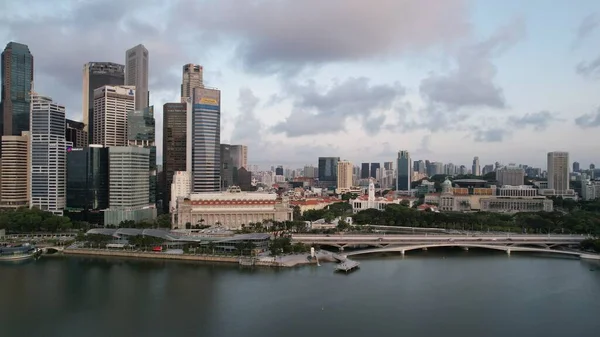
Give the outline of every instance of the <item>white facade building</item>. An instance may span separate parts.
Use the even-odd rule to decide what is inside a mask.
[[[102,145],[106,147],[115,146],[127,146],[128,142],[127,131],[128,112],[134,111],[135,107],[136,88],[133,86],[104,86],[94,90],[94,111],[93,115],[94,119],[92,139],[94,144]]]
[[[357,213],[363,210],[370,209],[384,210],[387,205],[392,204],[399,204],[405,200],[408,202],[408,207],[412,207],[416,198],[405,198],[383,197],[375,197],[375,188],[373,179],[370,179],[367,196],[362,196],[356,199],[349,200],[352,207],[353,213]]]
[[[176,218],[177,202],[179,198],[187,198],[190,194],[192,190],[192,179],[191,172],[183,171],[176,171],[173,176],[173,182],[171,186],[171,198],[169,206],[170,212],[172,215],[172,223],[176,223]]]

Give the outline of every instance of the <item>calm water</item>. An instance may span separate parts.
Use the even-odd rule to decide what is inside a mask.
[[[561,336],[596,335],[600,326],[600,265],[571,259],[456,251],[429,251],[409,255],[403,259],[399,256],[362,258],[360,270],[348,275],[333,274],[333,264],[282,270],[259,269],[249,270],[227,265],[201,265],[189,263],[134,261],[80,258],[48,257],[24,265],[0,265],[0,336],[43,336],[47,337],[84,336],[261,336],[311,337],[316,336],[461,336]]]

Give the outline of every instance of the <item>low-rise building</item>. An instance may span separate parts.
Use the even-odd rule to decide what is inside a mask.
[[[394,197],[393,193],[388,194],[388,196],[382,197],[375,197],[375,188],[373,180],[371,179],[368,189],[368,195],[359,196],[358,198],[350,200],[350,203],[352,206],[353,213],[357,213],[363,210],[370,209],[384,210],[388,204],[399,204],[405,201],[408,207],[412,207],[414,203],[417,199],[410,197]]]
[[[514,212],[537,212],[542,211],[549,212],[553,211],[553,201],[544,197],[519,198],[511,197],[497,197],[493,198],[482,198],[480,201],[481,211],[492,212],[505,212],[509,213]]]

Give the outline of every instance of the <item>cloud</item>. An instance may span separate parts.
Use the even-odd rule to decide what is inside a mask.
[[[542,131],[546,129],[551,123],[560,120],[556,115],[558,114],[543,110],[545,111],[541,111],[533,113],[528,113],[520,117],[514,116],[509,117],[508,122],[509,125],[516,128],[524,128],[528,126],[533,126],[536,131]]]
[[[475,131],[474,138],[475,142],[489,142],[487,143],[496,142],[502,142],[506,136],[507,136],[511,133],[509,131],[501,128],[491,128],[487,129],[480,129]]]
[[[293,103],[293,110],[289,117],[273,126],[271,130],[276,133],[283,133],[290,137],[298,137],[306,135],[313,135],[333,133],[344,131],[344,124],[348,118],[357,118],[363,122],[363,126],[368,133],[377,134],[385,121],[385,116],[377,114],[391,109],[394,102],[405,94],[405,89],[398,83],[391,85],[369,85],[369,78],[361,77],[359,78],[349,78],[342,82],[334,82],[329,88],[320,88],[313,80],[303,85],[293,83],[287,85],[286,90]]]
[[[239,90],[238,102],[240,114],[234,119],[234,127],[232,135],[232,143],[236,144],[255,145],[260,142],[260,137],[262,133],[262,125],[255,114],[255,110],[260,102],[259,98],[255,96],[254,92],[250,88],[244,87]]]
[[[600,78],[600,56],[599,56],[590,62],[582,61],[578,63],[575,70],[580,75],[587,78],[596,79]]]
[[[430,148],[431,140],[431,135],[426,135],[422,137],[419,148],[415,152],[420,154],[418,155],[422,155],[431,154],[432,152]]]
[[[454,41],[469,31],[468,18],[468,0],[418,0],[373,0],[366,5],[363,0],[277,0],[257,1],[223,0],[208,2],[188,0],[179,3],[180,13],[187,28],[214,35],[218,38],[236,41],[236,54],[248,71],[273,73],[282,72],[294,72],[308,65],[316,65],[330,62],[359,60],[387,54],[426,49],[432,46]]]
[[[431,102],[441,104],[450,109],[458,109],[464,107],[481,107],[504,108],[506,104],[502,88],[495,84],[494,80],[497,72],[496,66],[492,63],[492,58],[503,53],[518,42],[525,35],[525,23],[521,20],[517,20],[509,25],[500,29],[486,40],[461,48],[456,58],[457,66],[455,70],[446,75],[431,74],[421,82],[420,89],[421,94]]]
[[[597,29],[600,24],[600,16],[596,13],[592,13],[583,18],[578,28],[576,36],[576,41],[580,41],[587,37]]]
[[[594,113],[583,114],[575,119],[575,123],[582,128],[592,128],[599,127],[600,125],[600,108]]]

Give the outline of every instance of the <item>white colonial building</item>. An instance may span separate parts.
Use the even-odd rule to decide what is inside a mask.
[[[293,211],[286,197],[279,199],[277,194],[258,192],[243,192],[236,186],[229,188],[226,192],[206,193],[198,193],[190,194],[188,198],[179,198],[177,202],[177,221],[171,226],[185,229],[186,224],[195,225],[220,225],[230,229],[238,229],[245,225],[265,220],[282,221],[293,221]]]
[[[409,198],[379,197],[375,197],[375,188],[374,183],[372,179],[370,179],[368,190],[368,194],[365,196],[361,196],[355,199],[350,200],[352,207],[353,213],[357,213],[363,210],[369,209],[373,209],[384,210],[388,204],[399,204],[405,200],[408,202],[408,207],[412,207],[416,198]]]

